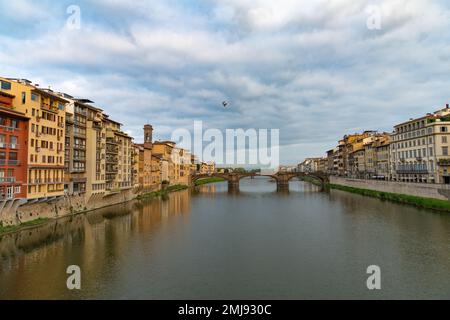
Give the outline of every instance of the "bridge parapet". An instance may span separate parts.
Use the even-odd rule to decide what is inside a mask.
[[[228,182],[229,188],[238,189],[240,180],[247,177],[268,177],[276,180],[278,189],[283,190],[289,187],[289,181],[296,177],[301,179],[307,177],[313,178],[321,182],[322,189],[329,182],[329,178],[327,174],[322,172],[307,173],[295,172],[279,172],[273,175],[267,174],[245,173],[235,173],[223,173],[203,174],[193,175],[191,180],[193,184],[196,180],[214,177],[218,177],[222,178]]]

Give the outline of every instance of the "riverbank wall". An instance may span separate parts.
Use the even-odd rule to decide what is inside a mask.
[[[427,198],[450,201],[450,185],[417,183],[409,183],[385,181],[354,179],[330,176],[330,185],[338,185],[361,189],[373,190],[383,192],[413,196]]]
[[[38,219],[51,219],[63,217],[80,213],[94,210],[105,207],[119,204],[133,200],[141,193],[136,189],[131,188],[111,193],[91,195],[88,199],[84,194],[74,195],[66,195],[58,199],[34,202],[30,201],[26,203],[11,204],[0,211],[0,226],[4,227],[20,225]]]
[[[14,205],[6,208],[4,206],[0,212],[0,235],[6,233],[14,232],[24,227],[32,227],[36,224],[40,224],[48,222],[48,221],[71,216],[95,210],[129,202],[133,200],[145,199],[164,195],[168,193],[183,190],[190,186],[177,184],[161,188],[146,189],[136,188],[126,189],[114,192],[97,194],[90,196],[88,200],[84,194],[65,196],[60,199],[56,199],[32,203],[31,202]]]

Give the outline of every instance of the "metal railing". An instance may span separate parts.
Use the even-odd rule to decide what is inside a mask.
[[[16,182],[16,177],[0,177],[0,183],[12,183]]]
[[[18,128],[10,126],[0,125],[0,129],[4,129],[4,130],[12,132],[16,130],[21,130]]]
[[[0,165],[5,166],[5,165],[16,166],[20,164],[20,161],[18,160],[12,160],[0,159]]]

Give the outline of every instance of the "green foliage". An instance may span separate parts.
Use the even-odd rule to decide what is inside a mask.
[[[377,198],[382,200],[386,200],[400,203],[404,204],[413,205],[422,208],[450,212],[450,201],[447,201],[438,199],[426,198],[415,196],[400,194],[377,191],[373,190],[363,189],[345,186],[340,185],[330,184],[329,187],[333,189],[354,193],[372,197]]]
[[[179,184],[177,185],[172,185],[158,191],[151,192],[140,195],[136,198],[139,200],[147,199],[161,196],[163,197],[167,195],[168,193],[173,192],[184,190],[188,188],[188,186]]]
[[[209,177],[211,178],[200,179],[195,181],[195,185],[198,186],[213,183],[221,182],[226,181],[222,178],[218,177]]]
[[[0,234],[4,233],[13,232],[23,228],[28,227],[35,226],[43,224],[49,220],[48,218],[39,218],[34,220],[23,223],[19,225],[11,226],[3,226],[3,223],[0,223]]]

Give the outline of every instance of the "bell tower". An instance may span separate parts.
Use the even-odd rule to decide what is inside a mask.
[[[153,128],[151,125],[147,124],[144,127],[144,147],[147,148],[152,148],[152,138]]]

